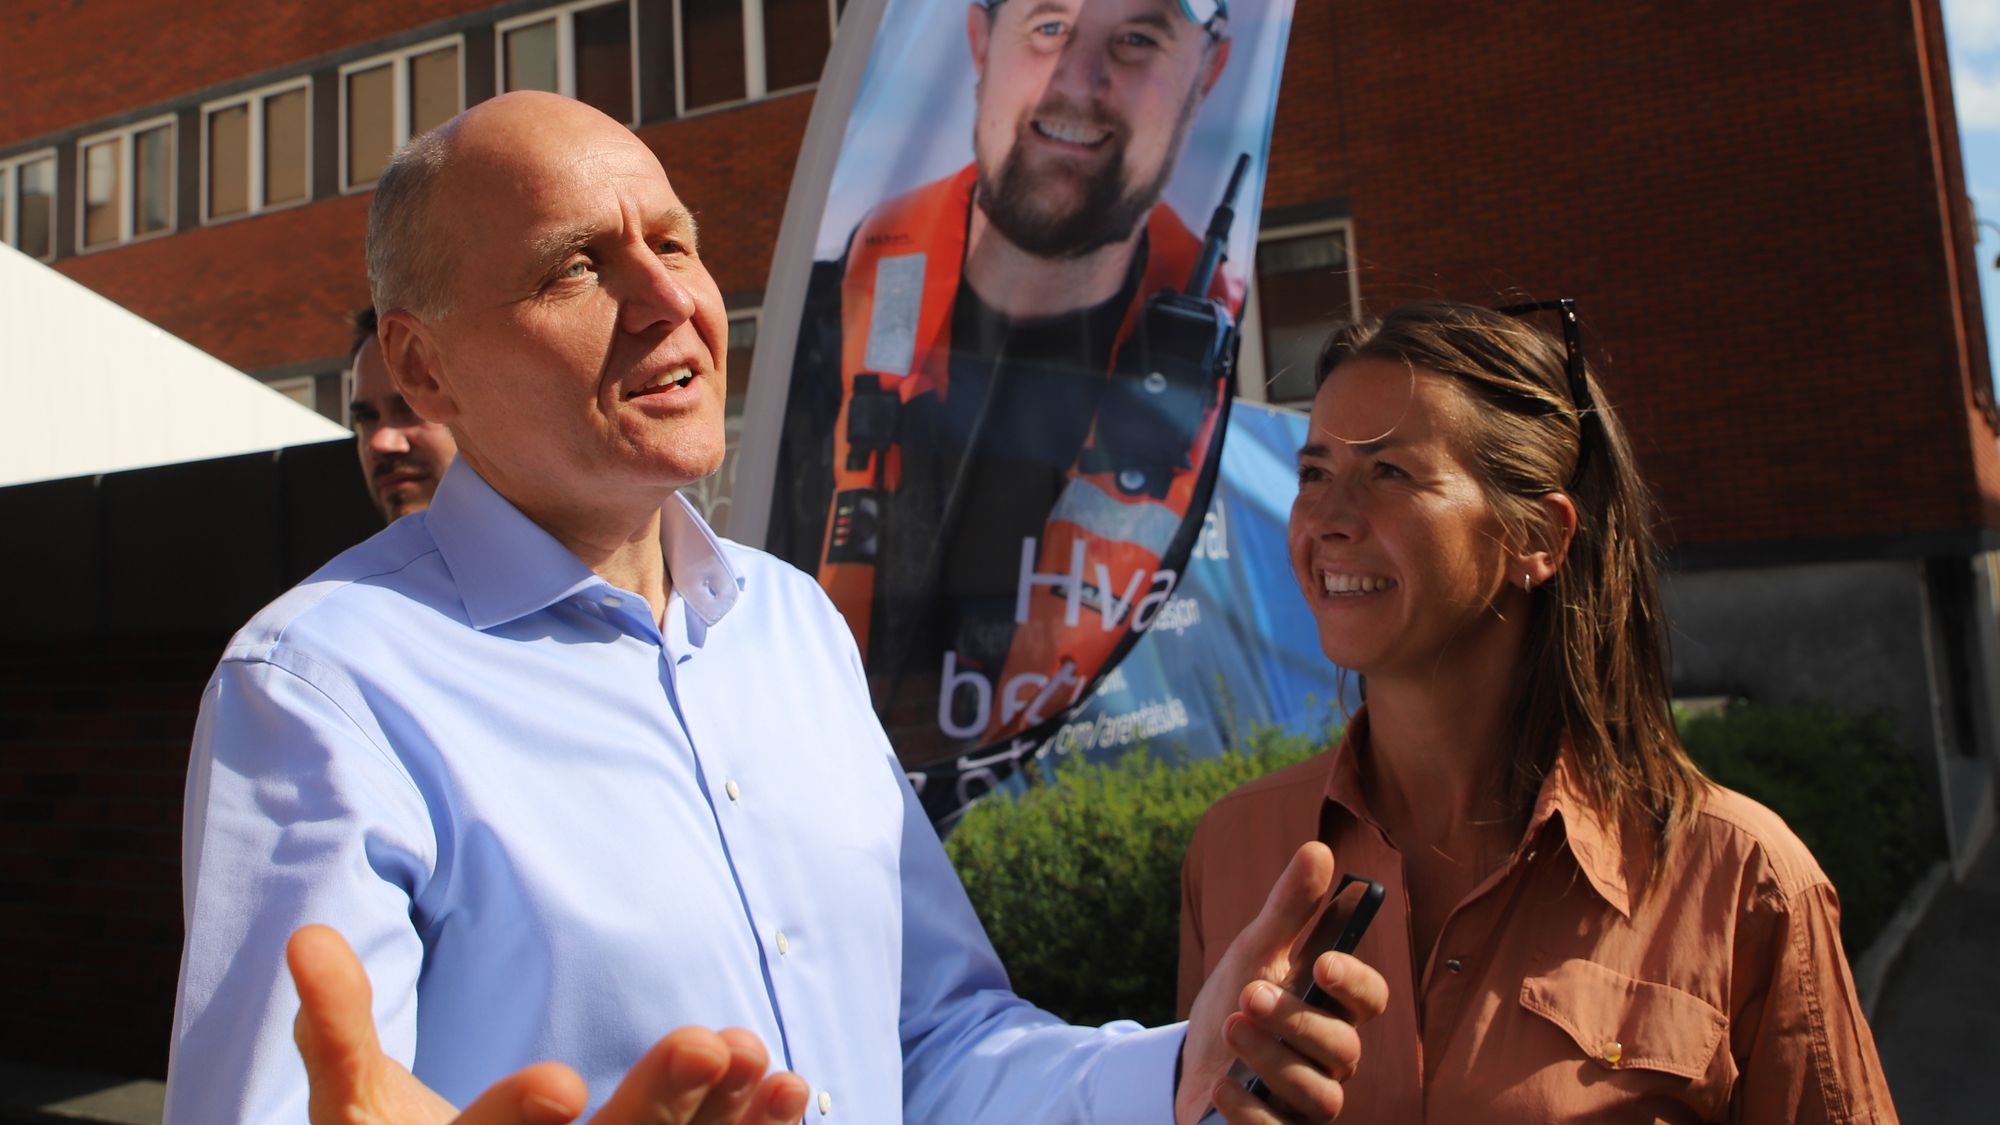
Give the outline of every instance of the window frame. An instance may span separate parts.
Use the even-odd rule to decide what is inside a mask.
[[[59,179],[58,152],[53,146],[0,159],[0,242],[22,253],[18,229],[19,178],[22,167],[46,160],[51,164],[52,179]],[[59,232],[53,205],[55,189],[52,185],[49,248],[47,253],[34,259],[45,262],[54,260],[59,243]]]
[[[556,25],[555,61],[557,93],[570,98],[576,98],[574,15],[578,12],[621,4],[627,9],[628,51],[632,96],[631,116],[622,123],[634,128],[639,126],[641,78],[639,62],[639,34],[638,5],[632,0],[572,0],[565,3],[498,21],[493,24],[495,94],[509,92],[506,82],[506,35],[510,31],[553,19]],[[677,45],[675,58],[677,66],[679,57]]]
[[[682,13],[683,0],[672,0],[671,11],[674,52],[674,105],[676,118],[695,116],[745,105],[766,99],[816,88],[816,81],[775,89],[768,89],[765,59],[763,0],[743,0],[745,96],[692,109],[687,107],[684,27]],[[840,12],[839,0],[826,0],[829,20],[829,51],[837,30]]]
[[[262,213],[306,205],[314,201],[313,102],[312,79],[308,74],[202,104],[197,111],[200,130],[199,200],[200,222],[205,226],[248,218]],[[273,205],[265,203],[266,185],[263,165],[265,105],[271,97],[301,89],[306,92],[305,115],[305,195],[300,199]],[[210,118],[212,114],[239,105],[249,106],[247,155],[249,180],[247,187],[248,208],[244,212],[218,217],[210,215]]]
[[[377,68],[386,64],[391,66],[392,155],[411,139],[410,124],[409,64],[412,58],[448,46],[457,48],[458,113],[466,108],[468,60],[464,33],[455,33],[339,65],[335,77],[338,107],[336,144],[339,195],[348,195],[374,190],[376,180],[352,184],[349,163],[349,116],[348,77],[353,73]]]
[[[178,115],[171,112],[79,138],[75,146],[77,169],[75,189],[77,209],[74,248],[78,255],[90,254],[134,243],[170,236],[178,232]],[[119,237],[95,246],[86,245],[87,217],[87,149],[115,140],[119,147],[120,169],[127,198],[119,213]],[[160,230],[140,234],[136,232],[136,214],[140,204],[136,172],[136,136],[163,126],[167,129],[167,225]]]
[[[1237,369],[1235,394],[1246,401],[1292,409],[1307,405],[1296,402],[1271,402],[1268,391],[1269,376],[1265,352],[1260,291],[1260,273],[1254,255],[1248,274]],[[1354,220],[1352,215],[1260,229],[1255,242],[1259,249],[1266,243],[1341,233],[1348,276],[1348,317],[1350,321],[1360,318],[1361,310],[1358,275],[1354,268],[1355,256]]]

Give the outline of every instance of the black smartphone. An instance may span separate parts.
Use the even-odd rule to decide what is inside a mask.
[[[1343,874],[1302,948],[1302,955],[1283,987],[1308,1004],[1345,1019],[1348,1013],[1313,980],[1313,966],[1326,951],[1351,953],[1357,946],[1386,896],[1383,885],[1362,875]],[[1250,1094],[1268,1102],[1271,1096],[1265,1084],[1240,1059],[1230,1072]],[[1210,1110],[1199,1125],[1222,1121],[1219,1110]]]

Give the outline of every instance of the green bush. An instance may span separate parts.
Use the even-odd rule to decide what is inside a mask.
[[[1068,763],[1017,798],[991,797],[970,808],[945,845],[1019,994],[1073,1022],[1096,1024],[1123,1017],[1154,1024],[1172,1021],[1178,953],[1179,872],[1196,821],[1212,802],[1248,780],[1297,761],[1329,743],[1319,738],[1261,729],[1250,736],[1241,751],[1174,765],[1149,757],[1143,746],[1108,764]]]
[[[1880,714],[1853,716],[1822,705],[1782,709],[1737,703],[1719,712],[1681,718],[1680,729],[1688,752],[1709,777],[1760,802],[1780,815],[1812,852],[1838,892],[1842,908],[1842,937],[1851,958],[1863,952],[1937,851],[1935,831],[1910,752],[1901,743],[1889,718]]]

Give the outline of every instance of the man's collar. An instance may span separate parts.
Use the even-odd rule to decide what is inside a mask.
[[[602,581],[589,567],[497,492],[460,456],[447,471],[425,516],[428,528],[456,584],[471,626],[483,631],[540,611]],[[714,626],[734,603],[742,585],[710,529],[684,497],[677,494],[661,509],[661,544],[673,593],[677,593],[706,625]]]
[[[1616,816],[1601,812],[1581,784],[1580,765],[1565,738],[1548,775],[1544,778],[1519,849],[1539,847],[1533,843],[1552,819],[1590,885],[1605,902],[1629,918],[1632,886],[1650,862],[1650,840],[1642,834],[1628,835]],[[1368,726],[1365,708],[1352,714],[1331,762],[1326,797],[1363,822],[1381,829],[1366,801],[1358,759],[1359,747],[1366,744]]]

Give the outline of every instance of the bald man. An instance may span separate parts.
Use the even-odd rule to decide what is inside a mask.
[[[190,765],[184,862],[187,929],[169,1080],[169,1120],[191,1123],[298,1121],[331,1121],[442,1121],[507,1072],[543,1058],[561,1062],[508,1077],[468,1109],[466,1121],[560,1121],[599,1105],[599,1121],[778,1122],[809,1112],[854,1121],[1193,1122],[1217,1091],[1232,1120],[1268,1120],[1222,1075],[1241,1053],[1303,1121],[1331,1117],[1358,1050],[1351,1026],[1271,988],[1332,869],[1324,850],[1307,854],[1202,999],[1190,1028],[1072,1028],[1015,997],[874,716],[851,635],[814,580],[766,555],[717,539],[677,492],[721,462],[727,320],[688,213],[650,149],[597,110],[552,95],[516,92],[477,106],[398,154],[371,204],[367,253],[384,357],[397,388],[419,416],[449,427],[461,452],[429,507],[347,552],[256,616],[232,641],[205,692]],[[1361,1019],[1379,1008],[1379,976],[1331,956],[1321,976]]]

